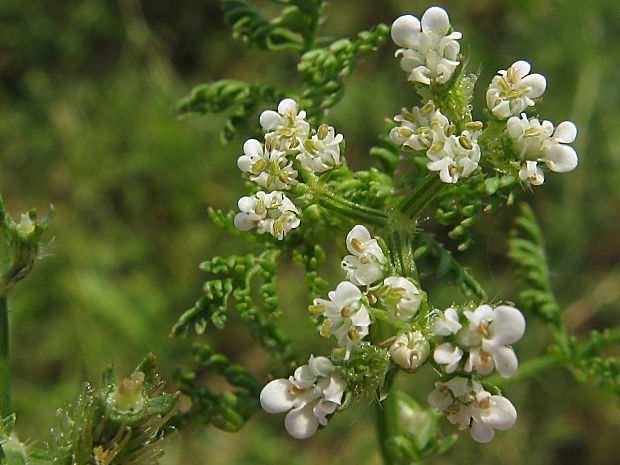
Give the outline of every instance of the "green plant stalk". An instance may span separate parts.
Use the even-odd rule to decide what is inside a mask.
[[[335,194],[328,192],[322,192],[319,196],[318,203],[325,208],[343,215],[352,219],[361,221],[365,223],[380,226],[385,226],[388,221],[387,215],[382,211],[353,202]]]
[[[9,354],[9,324],[7,298],[6,294],[0,297],[0,418],[4,418],[11,413],[10,402],[10,377]]]
[[[428,204],[446,185],[435,172],[430,172],[424,180],[424,181],[419,184],[407,195],[403,199],[399,205],[399,210],[408,217],[413,219],[417,219]]]

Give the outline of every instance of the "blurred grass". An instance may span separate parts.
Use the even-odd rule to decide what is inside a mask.
[[[277,83],[293,91],[297,79],[294,54],[251,51],[231,38],[216,1],[69,0],[62,3],[0,1],[0,189],[13,216],[35,205],[44,214],[50,201],[59,209],[46,257],[11,297],[13,384],[20,436],[45,440],[57,407],[76,394],[83,379],[96,383],[104,366],[114,361],[120,375],[126,375],[148,350],[156,350],[162,372],[169,375],[176,363],[187,362],[190,340],[169,340],[167,334],[176,317],[198,297],[202,279],[197,263],[224,250],[239,254],[250,249],[209,224],[206,205],[231,209],[244,188],[234,165],[245,136],[241,134],[227,146],[219,146],[220,116],[178,121],[169,109],[194,85],[224,77]],[[615,74],[620,53],[620,4],[613,0],[585,2],[574,0],[496,2],[487,0],[437,2],[447,9],[456,28],[464,33],[463,50],[470,55],[470,69],[480,71],[478,108],[482,108],[485,83],[500,69],[523,57],[550,82],[540,111],[545,119],[575,121],[580,129],[576,146],[581,159],[577,171],[550,177],[532,199],[546,235],[556,293],[565,309],[568,326],[579,335],[619,322],[620,256],[620,136],[619,87]],[[506,390],[521,415],[513,431],[498,433],[492,444],[480,446],[464,436],[449,454],[431,463],[469,463],[616,464],[620,421],[616,400],[590,386],[577,384],[569,374],[560,370]],[[338,461],[354,464],[379,464],[368,407],[360,406],[333,418],[328,430],[303,443],[286,436],[281,419],[259,413],[238,436],[211,429],[186,431],[172,440],[165,464],[277,464],[294,457],[297,464]],[[361,62],[340,105],[331,112],[333,125],[346,136],[348,161],[357,169],[371,165],[367,151],[383,127],[383,119],[415,103],[413,92],[392,56],[394,48],[389,45]],[[509,208],[482,220],[474,248],[461,256],[488,287],[491,298],[512,298],[505,243],[514,209]],[[405,13],[422,14],[431,2],[365,1],[329,3],[323,31],[327,37],[350,36]],[[262,377],[268,368],[245,331],[231,328],[220,334],[208,333],[215,346]],[[283,308],[288,312],[303,311],[305,300],[294,265],[287,265],[281,274]],[[517,348],[522,361],[542,352],[549,339],[543,328],[533,325]],[[431,387],[431,377],[421,374],[400,381],[422,401]],[[438,282],[427,282],[435,305],[449,304],[456,294]],[[298,348],[318,351],[321,344],[309,325],[294,338]],[[282,323],[294,332],[298,326],[293,314],[286,313]]]

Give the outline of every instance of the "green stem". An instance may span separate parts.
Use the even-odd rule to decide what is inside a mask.
[[[330,192],[321,192],[318,198],[318,203],[325,208],[343,215],[349,218],[360,221],[364,223],[379,226],[385,226],[388,221],[388,217],[384,211],[358,204]]]
[[[408,195],[404,197],[399,206],[401,212],[408,217],[414,219],[418,218],[423,210],[428,204],[446,185],[439,177],[437,173],[431,172],[427,176],[424,181],[417,185]]]
[[[7,296],[3,294],[0,298],[0,418],[4,418],[11,413],[10,402],[10,378],[9,355],[9,324],[8,313]]]

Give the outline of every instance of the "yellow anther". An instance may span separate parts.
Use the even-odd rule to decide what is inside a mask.
[[[308,308],[309,312],[318,315],[320,315],[326,312],[326,308],[325,305],[317,304],[315,305],[310,305]]]
[[[258,174],[263,171],[267,164],[267,163],[264,159],[260,159],[251,167],[251,171],[254,175]]]
[[[465,128],[472,131],[478,131],[483,129],[483,123],[479,121],[473,121],[465,124]]]
[[[291,386],[290,390],[289,390],[291,394],[298,395],[303,393],[307,391],[304,389],[299,389],[299,388],[295,386]]]
[[[352,329],[347,332],[347,334],[348,338],[352,341],[356,341],[360,339],[360,337],[359,333],[356,329]]]
[[[351,316],[352,312],[351,306],[349,305],[347,305],[343,307],[341,311],[341,315],[343,318],[347,318]]]
[[[510,89],[510,85],[506,78],[502,76],[499,80],[500,87],[505,91],[507,91]]]
[[[315,143],[315,142],[310,139],[307,139],[303,141],[303,145],[306,150],[314,154],[317,152],[317,147]]]
[[[255,213],[258,215],[262,215],[264,214],[266,209],[264,199],[259,199],[255,208]]]
[[[276,234],[276,238],[277,236],[279,240],[280,239],[284,236],[283,226],[280,220],[276,220],[274,223],[274,231]]]
[[[533,137],[538,136],[542,134],[542,130],[538,128],[529,128],[524,131],[524,135],[529,137]]]
[[[473,147],[472,143],[466,135],[461,135],[458,140],[459,140],[460,145],[464,148],[468,150],[471,150]]]
[[[482,321],[475,330],[477,333],[483,336],[486,336],[488,332],[487,330],[488,324],[486,321]]]
[[[410,128],[404,127],[400,127],[396,129],[396,131],[399,137],[406,138],[410,137],[413,133],[413,132]]]
[[[331,325],[329,320],[324,320],[320,330],[320,334],[321,336],[326,338],[329,337],[330,333],[330,327]]]
[[[366,255],[361,255],[359,258],[360,263],[363,264],[367,264],[371,261],[370,260]]]
[[[442,150],[445,146],[445,142],[443,141],[439,141],[431,146],[430,151],[431,154],[436,154]]]
[[[403,110],[403,111],[401,114],[405,119],[411,122],[415,122],[416,120],[415,116],[410,112],[406,110]]]
[[[524,88],[515,89],[509,90],[511,91],[506,92],[505,97],[507,99],[511,99],[509,100],[520,98],[524,96],[528,93],[529,93],[530,89],[529,87],[522,87]]]
[[[427,116],[428,115],[435,109],[434,104],[429,102],[430,103],[425,104],[420,110],[420,114],[423,116]]]
[[[328,125],[324,124],[322,124],[319,128],[317,132],[317,135],[319,139],[323,140],[328,134],[329,129]]]
[[[449,137],[453,134],[454,134],[456,128],[454,124],[448,124],[444,129],[444,134],[448,137]]]
[[[362,243],[359,239],[355,238],[354,237],[351,241],[351,245],[354,250],[360,253],[364,252],[363,244]]]
[[[278,179],[283,183],[285,184],[289,184],[290,182],[288,175],[284,172],[283,171],[279,171],[277,174]]]
[[[478,403],[479,408],[486,410],[486,409],[490,408],[490,397],[487,397]]]

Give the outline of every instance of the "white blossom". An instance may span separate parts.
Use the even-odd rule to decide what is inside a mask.
[[[345,256],[341,263],[342,268],[346,273],[346,278],[354,284],[358,286],[363,286],[371,284],[379,279],[383,276],[383,266],[386,262],[386,258],[376,239],[372,239],[368,230],[362,225],[355,225],[346,237],[346,246],[351,255]]]
[[[300,146],[301,153],[297,157],[303,168],[307,169],[314,172],[324,172],[334,168],[340,164],[340,144],[343,140],[342,134],[335,134],[334,128],[324,124],[319,127],[316,134],[309,139],[305,139]]]
[[[250,139],[245,142],[243,148],[245,153],[237,159],[237,164],[241,171],[249,173],[249,179],[257,184],[270,190],[284,190],[289,189],[292,184],[298,184],[296,178],[298,174],[292,165],[292,161],[288,160],[285,152],[278,150],[274,147],[273,139],[267,138],[267,142],[264,147],[257,139]]]
[[[328,300],[318,298],[314,299],[311,309],[313,313],[322,314],[326,319],[320,333],[326,337],[331,334],[335,336],[340,347],[346,349],[345,359],[348,359],[352,348],[357,347],[368,333],[368,327],[370,323],[369,311],[362,301],[362,293],[358,287],[347,281],[340,282],[335,290],[328,293]]]
[[[400,126],[392,129],[390,133],[390,137],[392,141],[400,145],[406,146],[418,151],[425,151],[429,149],[438,135],[442,135],[446,129],[450,124],[449,120],[437,109],[431,100],[421,108],[415,106],[409,111],[403,107],[400,114],[395,116],[394,120],[400,123]]]
[[[522,113],[520,118],[515,115],[507,120],[507,133],[512,139],[514,148],[524,163],[518,175],[521,179],[535,185],[541,185],[544,181],[544,175],[541,169],[537,166],[537,162],[544,162],[551,171],[563,173],[573,170],[578,165],[578,157],[574,148],[568,145],[576,140],[577,126],[572,121],[565,121],[559,124],[555,130],[552,122],[546,120],[541,123],[537,118],[529,118]]]
[[[422,295],[416,285],[404,277],[391,276],[384,279],[384,284],[379,290],[378,294],[381,303],[386,310],[389,317],[395,320],[406,321],[412,318],[419,309],[422,299]]]
[[[290,435],[299,439],[304,439],[313,435],[317,430],[319,425],[326,426],[328,422],[327,415],[333,414],[341,402],[342,396],[346,388],[346,382],[334,372],[334,367],[330,360],[325,357],[315,357],[311,355],[308,364],[298,367],[292,376],[287,379],[277,379],[270,382],[263,388],[260,394],[260,402],[263,409],[269,413],[288,413],[285,419],[285,428]]]
[[[468,429],[473,439],[482,443],[491,441],[494,436],[494,430],[506,430],[512,427],[516,421],[517,417],[516,409],[508,399],[500,395],[492,395],[483,389],[480,383],[474,380],[457,376],[446,382],[436,382],[434,391],[429,394],[428,401],[430,405],[437,408],[446,414],[446,418],[460,430]]]
[[[306,111],[298,111],[298,105],[296,101],[287,97],[279,103],[277,111],[269,110],[262,112],[260,119],[260,123],[264,130],[267,131],[266,138],[270,136],[274,138],[276,148],[283,150],[291,150],[297,148],[301,142],[308,137],[310,130],[310,125],[305,121]]]
[[[428,85],[435,82],[441,84],[446,83],[451,77],[459,63],[460,44],[456,41],[463,36],[460,32],[453,32],[447,12],[439,7],[430,7],[423,15],[421,21],[417,17],[410,15],[405,15],[396,19],[392,25],[391,36],[396,45],[403,47],[396,51],[395,56],[401,58],[401,68],[409,74],[408,80]]]
[[[234,219],[234,224],[236,228],[242,231],[247,231],[256,228],[258,233],[262,234],[266,232],[281,240],[290,230],[296,228],[300,223],[298,216],[299,212],[291,200],[281,192],[277,191],[266,193],[262,190],[251,196],[241,197],[238,202],[238,206],[241,212],[236,215]]]
[[[459,137],[453,134],[447,135],[445,131],[441,132],[433,130],[434,136],[433,143],[427,152],[427,155],[430,160],[427,164],[427,168],[432,171],[438,171],[442,181],[446,183],[456,183],[460,177],[468,177],[478,166],[478,162],[480,161],[481,151],[477,141],[480,131],[474,131],[464,130]]]
[[[528,62],[521,60],[514,63],[506,70],[500,70],[493,79],[486,93],[487,106],[496,117],[500,119],[506,119],[514,115],[518,115],[529,106],[533,106],[535,103],[533,99],[540,97],[544,92],[546,88],[546,80],[544,76],[540,74],[530,74],[531,66]]]
[[[430,351],[430,346],[428,341],[419,330],[414,331],[402,331],[397,334],[390,348],[390,354],[394,362],[401,367],[407,370],[414,370],[420,367],[426,360]]]
[[[439,317],[434,323],[432,328],[434,333],[438,335],[445,336],[452,334],[456,334],[462,327],[459,321],[458,312],[452,307],[447,309],[443,312],[438,312]]]
[[[518,367],[518,360],[512,348],[506,345],[516,343],[525,332],[525,320],[521,312],[516,308],[504,305],[493,308],[488,305],[481,305],[473,311],[468,310],[463,312],[468,321],[468,325],[460,330],[447,332],[445,323],[436,322],[434,327],[442,331],[443,335],[456,334],[455,342],[445,342],[435,347],[434,360],[441,365],[445,365],[444,370],[448,373],[453,372],[457,367],[465,351],[469,353],[463,369],[467,372],[471,372],[475,369],[479,374],[488,375],[495,369],[503,377],[510,377],[514,375]]]

